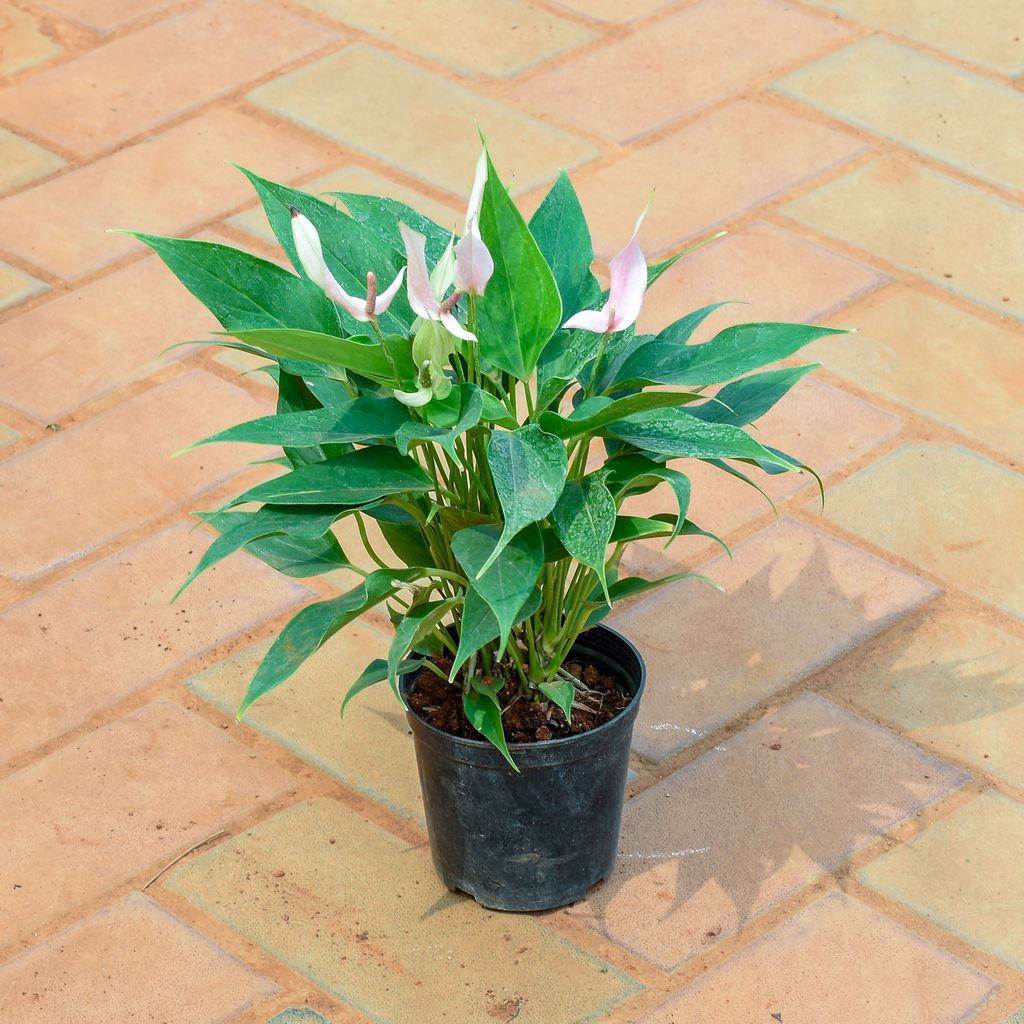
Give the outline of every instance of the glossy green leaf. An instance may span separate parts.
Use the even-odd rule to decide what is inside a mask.
[[[687,411],[707,422],[728,423],[737,426],[744,426],[758,419],[773,407],[804,376],[821,365],[816,363],[797,367],[785,367],[748,376],[727,385],[716,394],[716,401],[696,406]]]
[[[305,330],[268,328],[233,330],[227,332],[260,352],[271,356],[310,361],[384,380],[391,380],[392,370],[383,347],[366,336],[341,338]]]
[[[222,244],[189,239],[177,239],[135,232],[127,232],[153,249],[186,288],[209,310],[229,333],[239,329],[285,327],[330,334],[338,331],[338,320],[333,305],[319,289],[270,262]]]
[[[401,427],[410,424],[409,409],[393,399],[374,396],[362,396],[351,401],[343,408],[326,408],[261,417],[221,431],[193,444],[189,449],[215,442],[239,442],[297,447],[319,446],[326,443],[365,442],[394,437]]]
[[[542,351],[537,367],[537,408],[544,410],[559,398],[568,386],[579,379],[585,368],[596,356],[595,334],[581,330],[558,330]]]
[[[792,469],[792,465],[775,455],[739,428],[726,424],[708,423],[691,416],[680,408],[641,412],[607,426],[608,433],[647,452],[674,457],[691,457],[703,459],[744,458],[758,459]]]
[[[348,704],[357,695],[369,687],[387,679],[389,671],[388,664],[385,659],[374,659],[364,670],[351,686],[342,702],[340,709],[340,716],[343,717]],[[419,668],[422,663],[418,660],[410,659],[402,662],[398,665],[398,673],[400,677]]]
[[[605,567],[608,546],[616,521],[616,504],[601,476],[589,476],[578,482],[574,480],[567,483],[550,516],[553,529],[566,550],[580,563],[591,568],[596,572],[607,597],[608,591]]]
[[[601,287],[591,270],[594,257],[590,233],[576,192],[567,174],[563,169],[529,222],[529,229],[555,278],[560,296],[563,312],[568,315],[595,305],[600,297]]]
[[[562,491],[567,476],[567,456],[564,443],[535,424],[529,424],[513,431],[498,431],[493,434],[487,450],[487,458],[496,492],[504,514],[504,526],[500,541],[482,571],[488,567],[517,533],[527,525],[545,518],[554,507]]]
[[[624,494],[635,493],[645,493],[661,482],[668,484],[676,499],[678,511],[675,528],[668,542],[674,539],[682,528],[690,504],[691,486],[689,478],[680,471],[639,455],[630,455],[613,459],[607,465],[609,486],[617,500]]]
[[[377,571],[372,573],[358,586],[338,597],[306,606],[285,626],[268,651],[249,686],[240,706],[237,717],[241,718],[252,703],[284,682],[335,633],[394,592],[394,580],[413,580],[420,574],[415,570]]]
[[[361,505],[392,494],[424,493],[436,486],[416,462],[399,454],[395,449],[382,446],[374,446],[359,449],[335,459],[299,467],[291,472],[257,485],[235,499],[234,504],[251,501],[285,505],[314,504]]]
[[[582,405],[566,418],[554,412],[543,412],[538,420],[539,426],[548,433],[562,439],[566,439],[597,433],[610,424],[646,410],[677,407],[701,401],[705,396],[683,392],[651,391],[616,399],[588,400],[587,405]]]
[[[555,278],[517,207],[499,178],[488,156],[488,173],[479,216],[480,233],[494,261],[494,272],[483,295],[477,301],[479,352],[493,366],[511,373],[520,380],[527,380],[532,374],[542,350],[561,321],[562,307]]]
[[[428,262],[431,267],[439,260],[452,236],[457,218],[456,213],[451,213],[451,226],[440,225],[401,201],[386,197],[347,192],[333,192],[329,194],[341,200],[353,218],[370,230],[404,260],[404,247],[398,227],[400,221],[426,237],[425,251]]]
[[[492,610],[499,625],[499,655],[504,652],[510,631],[537,583],[543,563],[543,548],[539,528],[532,523],[514,537],[496,558],[491,559],[500,537],[497,527],[483,526],[463,529],[452,537],[452,551],[476,590]]]
[[[551,682],[543,682],[538,685],[538,689],[550,700],[554,702],[564,713],[567,723],[571,723],[572,705],[575,699],[575,687],[569,680],[556,680]]]
[[[492,640],[500,636],[500,627],[490,607],[472,584],[465,593],[463,611],[460,626],[458,647],[449,676],[450,680],[455,680],[459,671],[471,656]],[[535,613],[541,604],[542,596],[540,589],[535,588],[526,602],[518,611],[513,626],[517,625]]]
[[[700,579],[720,591],[724,589],[710,578],[701,574],[684,572],[671,575],[654,580],[637,577],[627,577],[616,581],[610,588],[613,603],[651,591],[684,579]],[[585,629],[591,628],[605,618],[610,610],[607,605],[595,609],[588,618]]]
[[[462,384],[459,390],[460,398],[460,411],[458,420],[449,428],[439,427],[417,421],[407,420],[396,433],[395,441],[399,451],[407,455],[410,445],[417,443],[435,442],[451,455],[452,459],[458,459],[455,443],[456,439],[479,423],[483,408],[483,399],[481,390],[474,384]]]
[[[451,598],[431,601],[415,606],[403,615],[396,628],[394,637],[390,645],[387,660],[389,682],[395,695],[401,701],[401,696],[398,685],[399,665],[403,658],[415,648],[417,644],[440,624],[443,620],[461,602],[461,598]]]
[[[491,684],[484,684],[480,679],[475,679],[468,690],[464,691],[463,704],[464,712],[472,727],[494,745],[502,754],[514,770],[519,770],[511,756],[504,735],[500,704],[497,695],[504,683],[499,678]]]

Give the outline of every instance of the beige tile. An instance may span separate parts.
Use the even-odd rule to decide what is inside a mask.
[[[811,376],[803,379],[752,428],[758,439],[799,459],[825,479],[900,432],[900,419]],[[688,519],[724,539],[753,520],[773,517],[772,507],[763,495],[749,485],[697,459],[679,459],[670,464],[687,475],[692,483]],[[722,550],[716,543],[695,537],[679,539],[666,549],[663,540],[644,540],[628,546],[622,562],[632,571],[654,579],[692,566]],[[807,473],[765,474],[751,467],[739,466],[778,505],[801,491],[818,494],[817,482]],[[676,511],[675,497],[665,484],[646,494],[627,499],[623,512],[643,516]],[[821,509],[819,497],[814,510]]]
[[[116,145],[321,48],[335,38],[328,30],[257,0],[207,0],[198,7],[166,18],[32,76],[0,93],[0,103],[7,123],[35,131],[57,144],[87,157],[113,149]],[[152,73],[156,64],[161,68],[159,76]]]
[[[896,848],[859,872],[861,880],[980,948],[989,951],[1019,969],[1024,968],[1024,919],[1019,911],[1024,898],[1024,874],[1020,870],[1024,847],[1024,806],[991,790],[933,825],[907,843]]]
[[[764,1018],[821,1019],[837,1024],[860,1024],[867,1019],[876,1024],[955,1024],[968,1019],[999,983],[840,892],[833,892],[805,909],[716,968],[707,972],[661,1009],[643,1018],[642,1024],[680,1024],[684,1021],[713,1020],[718,1024],[746,1024]]]
[[[0,626],[6,641],[0,651],[4,728],[0,734],[0,763],[20,755],[78,725],[90,717],[225,642],[243,636],[260,624],[314,596],[310,590],[279,575],[248,555],[235,555],[199,578],[172,607],[169,601],[212,537],[205,531],[191,532],[184,524],[176,525],[111,556],[1,613]]]
[[[63,159],[38,145],[0,127],[0,192],[6,192],[60,169],[64,164]],[[5,249],[8,244],[5,237]]]
[[[1024,72],[1024,35],[1021,31],[1019,11],[1013,4],[988,3],[971,5],[969,12],[961,0],[930,0],[928,4],[894,3],[889,0],[812,0],[819,6],[836,12],[871,27],[885,30],[1012,76]]]
[[[889,723],[917,743],[1004,779],[1008,784],[1024,790],[1024,688],[1019,669],[1024,663],[1024,641],[966,612],[947,609],[915,622],[903,624],[843,662],[830,689],[870,714]]]
[[[574,1024],[582,1020],[597,1020],[638,987],[635,982],[542,927],[535,917],[488,912],[463,896],[449,893],[434,875],[426,849],[413,848],[333,801],[318,798],[283,812],[175,871],[166,885],[371,1019],[403,1024],[435,1019],[440,1005],[453,1021],[500,1019],[521,1000],[524,1020],[533,1024]],[[572,984],[551,984],[551,978],[572,979]]]
[[[0,261],[0,310],[13,306],[36,294],[47,290],[47,285],[33,277],[4,262]],[[0,355],[0,370],[6,370],[6,361],[7,351]]]
[[[949,164],[966,173],[1012,190],[1024,187],[1024,97],[1019,91],[885,39],[870,37],[799,70],[776,84],[778,91],[813,106],[852,125],[871,131]]]
[[[845,313],[837,321],[857,326],[857,335],[822,339],[806,350],[807,356],[821,361],[827,369],[879,395],[909,407],[1014,458],[1024,458],[1024,410],[1019,383],[1024,377],[1024,337],[1008,319],[1003,326],[994,324],[910,288],[896,287]]]
[[[1024,477],[978,454],[956,446],[917,444],[903,446],[833,489],[825,514],[830,520],[934,574],[943,581],[1020,618],[1024,616],[1024,587],[1016,561],[1007,554],[1020,548],[1021,525],[1024,521]]]
[[[169,701],[156,701],[0,781],[0,814],[7,846],[0,867],[0,890],[4,895],[5,940],[26,937],[40,924],[68,913],[146,871],[164,865],[198,841],[289,788],[292,779],[282,770],[250,756],[248,750],[221,730]]]
[[[20,9],[8,0],[0,1],[0,37],[4,41],[0,51],[0,75],[12,75],[61,53],[63,49],[54,38],[47,34],[38,18],[26,11]]]
[[[147,375],[159,367],[195,351],[185,347],[164,351],[171,345],[183,340],[207,338],[220,325],[157,258],[150,257],[48,302],[0,326],[0,401],[43,423],[59,420],[87,401]]]
[[[901,820],[967,780],[965,774],[921,753],[916,747],[817,696],[806,693],[630,800],[625,809],[616,873],[572,913],[606,937],[669,971],[739,929],[743,924],[835,868]]]
[[[599,256],[610,257],[629,240],[635,220],[655,189],[655,200],[639,237],[646,253],[658,254],[698,235],[709,234],[723,222],[760,205],[801,182],[852,157],[863,148],[858,139],[809,121],[804,121],[779,108],[742,100],[722,107],[652,144],[633,150],[622,159],[576,182]]]
[[[113,30],[148,15],[152,15],[173,5],[176,0],[37,0],[36,6],[103,33]]]
[[[803,239],[798,234],[767,222],[756,222],[686,256],[666,272],[646,295],[638,326],[640,332],[656,332],[694,310],[716,302],[729,301],[734,303],[717,310],[694,335],[694,342],[706,340],[725,327],[742,322],[769,321],[816,322],[876,288],[889,279],[882,272]]]
[[[0,486],[12,504],[0,523],[0,572],[19,580],[30,579],[71,561],[206,492],[245,469],[249,460],[266,457],[266,449],[257,446],[215,445],[172,459],[172,453],[225,427],[266,414],[267,408],[242,389],[199,369],[125,401],[81,425],[55,434],[0,465]],[[53,502],[54,481],[60,482],[61,502]]]
[[[521,106],[533,113],[548,115],[594,135],[623,143],[637,138],[721,100],[745,91],[751,84],[839,43],[849,33],[833,21],[769,0],[705,0],[668,17],[658,19],[537,76],[513,88],[511,95]],[[773,40],[772,46],[762,45],[767,37]],[[741,21],[744,32],[735,31]]]
[[[999,313],[1024,318],[1024,209],[898,156],[884,156],[781,208],[781,212],[817,231],[867,251]]]
[[[563,52],[597,39],[596,33],[577,23],[561,17],[532,3],[519,0],[476,0],[472,3],[453,4],[450,0],[423,0],[405,7],[400,18],[394,18],[387,4],[364,3],[360,0],[299,0],[303,5],[426,58],[463,75],[491,77],[515,75]]]
[[[282,126],[273,127],[249,115],[226,109],[214,109],[139,143],[0,202],[0,219],[4,224],[4,247],[26,260],[68,280],[95,270],[142,246],[126,236],[106,233],[112,228],[132,228],[158,234],[184,234],[217,215],[250,200],[252,190],[244,177],[227,160],[259,169],[264,176],[284,181],[319,171],[329,161],[322,146]],[[172,167],[175,187],[168,187],[168,173]],[[51,217],[54,208],[63,211],[59,221]]]
[[[631,0],[627,3],[622,0],[552,0],[558,6],[598,21],[611,22],[630,22],[646,16],[672,5],[676,0]]]
[[[367,665],[376,658],[386,658],[390,639],[372,626],[359,622],[352,624],[304,664],[293,677],[257,703],[246,714],[245,722],[278,741],[301,757],[405,817],[423,819],[415,758],[405,714],[386,681],[352,699],[343,721],[337,712],[349,687]],[[229,713],[234,713],[269,644],[262,644],[208,668],[188,681],[191,689]],[[355,586],[355,578],[349,573],[347,586]]]
[[[257,104],[453,194],[468,194],[479,149],[475,121],[487,137],[496,168],[517,193],[554,179],[560,167],[571,169],[593,158],[597,152],[587,143],[501,104],[364,44],[357,44],[259,87],[249,96]],[[367,104],[362,95],[367,81],[373,81],[374,104]]]
[[[733,562],[723,554],[701,569],[725,589],[721,594],[699,579],[670,584],[610,620],[641,649],[648,666],[649,683],[634,730],[634,750],[658,761],[684,748],[762,700],[806,676],[892,624],[935,595],[933,586],[857,549],[788,519],[735,546]]]
[[[21,438],[20,432],[11,427],[6,424],[0,423],[0,448],[14,443]]]

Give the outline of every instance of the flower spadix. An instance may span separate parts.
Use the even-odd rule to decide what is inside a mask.
[[[608,302],[599,310],[589,310],[578,312],[565,322],[564,327],[584,330],[602,334],[625,330],[636,322],[640,312],[647,285],[647,266],[636,236],[649,208],[650,202],[636,222],[633,234],[626,246],[609,263],[610,283]]]
[[[321,241],[317,230],[309,219],[292,206],[291,211],[292,234],[299,262],[309,279],[324,291],[327,296],[337,303],[351,316],[358,321],[365,322],[386,312],[398,290],[405,274],[405,268],[401,269],[386,290],[376,294],[376,280],[372,273],[368,273],[367,297],[361,298],[351,295],[342,288],[329,269],[324,259]]]

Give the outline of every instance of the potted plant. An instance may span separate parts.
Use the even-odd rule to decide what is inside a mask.
[[[744,430],[813,366],[764,369],[832,329],[764,322],[728,327],[704,344],[687,344],[715,305],[689,313],[654,336],[635,332],[644,293],[684,252],[647,267],[636,233],[610,263],[607,292],[594,275],[590,234],[573,186],[563,172],[527,224],[483,150],[460,237],[393,199],[345,193],[317,198],[246,172],[296,273],[222,244],[138,234],[222,324],[220,344],[265,357],[278,388],[277,411],[198,442],[243,441],[280,448],[283,471],[202,518],[220,532],[186,582],[240,548],[294,578],[345,568],[356,577],[352,589],[303,608],[284,628],[253,677],[238,714],[281,683],[337,632],[376,605],[387,609],[395,628],[388,655],[356,674],[339,663],[339,687],[350,677],[342,708],[361,690],[387,680],[406,709],[414,737],[433,856],[442,881],[492,908],[535,911],[575,901],[613,868],[633,725],[644,684],[644,660],[627,640],[600,622],[618,602],[690,575],[683,572],[653,581],[620,573],[626,545],[648,537],[671,541],[704,532],[687,518],[691,483],[674,461],[697,458],[757,487],[748,471],[791,472],[807,468]],[[674,498],[663,514],[642,518],[622,513],[624,500],[666,483]],[[375,569],[360,569],[347,558],[331,527],[352,516]],[[391,550],[377,552],[365,528],[373,519]]]

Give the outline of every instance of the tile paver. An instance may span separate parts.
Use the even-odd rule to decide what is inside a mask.
[[[279,741],[295,753],[404,816],[422,819],[421,799],[412,743],[404,711],[385,682],[353,699],[342,721],[337,712],[349,686],[368,663],[376,658],[386,658],[389,638],[369,625],[359,623],[348,627],[302,666],[294,676],[248,711],[244,721]],[[188,682],[193,690],[233,715],[268,645],[262,644],[208,668]],[[348,586],[353,585],[353,577],[348,574]]]
[[[623,159],[588,175],[581,175],[577,185],[599,255],[610,257],[628,241],[637,216],[655,188],[655,201],[640,237],[646,251],[656,254],[695,236],[710,233],[724,221],[762,203],[822,171],[839,164],[862,151],[863,143],[851,136],[762,103],[741,100],[719,108],[648,145],[632,149]]]
[[[858,326],[857,335],[823,339],[804,350],[806,356],[823,362],[825,368],[881,396],[911,408],[1015,458],[1024,458],[1024,415],[1018,383],[1024,374],[1024,350],[1020,335],[1008,321],[999,325],[907,287],[894,287],[833,319]]]
[[[895,629],[838,669],[838,681],[831,689],[871,715],[884,720],[915,741],[1003,779],[1012,786],[1024,790],[1024,745],[1020,740],[1024,726],[1024,680],[1019,669],[1024,663],[1024,640],[969,614],[946,610],[919,622]]]
[[[964,773],[920,752],[916,747],[813,694],[804,694],[632,799],[625,808],[617,872],[571,913],[607,937],[666,970],[673,969],[840,864],[892,826],[968,779]]]
[[[669,6],[673,0],[632,0],[627,4],[617,0],[554,0],[557,5],[599,21],[614,22],[626,22],[638,19]]]
[[[1020,189],[1024,184],[1024,124],[1024,96],[1019,91],[885,39],[872,36],[795,72],[775,85],[778,90],[852,124],[877,133],[1007,189]],[[986,144],[995,135],[1004,141],[995,147]]]
[[[453,6],[448,0],[420,0],[404,9],[400,18],[393,17],[388,5],[357,0],[297,0],[304,6],[352,26],[466,76],[513,76],[563,52],[586,44],[598,38],[594,32],[532,3],[515,0],[476,0],[471,4]],[[454,31],[446,31],[454,16],[457,27]],[[501,46],[493,45],[496,38],[501,38]]]
[[[180,234],[251,199],[251,187],[245,177],[224,161],[229,158],[272,179],[287,180],[322,169],[326,161],[322,148],[310,138],[280,126],[273,127],[235,110],[213,109],[157,135],[0,202],[0,217],[4,224],[4,247],[28,261],[68,280],[96,270],[142,246],[126,236],[106,233],[111,228],[130,228],[158,234]],[[188,188],[168,188],[164,184],[167,167],[174,167],[179,182],[188,182]],[[59,222],[49,215],[54,208],[63,211]]]
[[[1024,317],[1024,210],[1000,198],[909,161],[901,155],[882,157],[812,193],[783,206],[781,212],[816,230],[869,252],[1001,314]]]
[[[548,115],[597,136],[620,142],[634,139],[728,97],[740,93],[755,80],[770,75],[839,43],[847,32],[830,20],[768,0],[704,0],[673,15],[640,27],[625,40],[606,44],[517,86],[511,95],[526,109]],[[778,39],[778,45],[766,49],[761,43],[766,36]],[[742,34],[735,30],[739,20],[744,25]],[[692,47],[695,39],[701,39],[700,47]]]
[[[907,843],[891,851],[860,872],[860,880],[955,933],[968,942],[990,952],[1019,969],[1024,968],[1024,920],[1018,911],[1024,896],[1024,874],[1019,870],[1024,852],[1024,806],[990,790],[934,824]]]
[[[634,730],[634,750],[659,762],[789,684],[797,681],[884,629],[936,594],[932,585],[807,526],[786,519],[736,546],[732,562],[723,554],[701,569],[725,589],[722,594],[697,579],[671,584],[610,620],[643,650],[650,677],[647,690]]]
[[[1006,553],[1019,545],[1020,524],[1024,521],[1024,476],[963,447],[934,444],[916,444],[903,446],[832,490],[825,514],[833,522],[938,576],[944,582],[957,587],[1020,618],[1024,618],[1024,586],[1017,565]]]
[[[245,391],[200,369],[129,399],[80,426],[60,432],[0,465],[0,486],[14,503],[0,524],[0,573],[15,579],[30,579],[74,560],[134,528],[210,490],[245,468],[245,460],[266,457],[266,449],[255,446],[211,445],[172,459],[172,453],[224,427],[265,414],[269,409]],[[59,478],[66,502],[54,508],[50,484]],[[201,392],[207,400],[197,409],[194,398]]]
[[[15,6],[8,0],[0,5],[0,36],[3,40],[3,46],[0,50],[0,74],[13,75],[61,53],[63,48],[52,38],[44,32],[39,21],[34,15]]]
[[[301,1008],[289,1008],[274,1016],[267,1024],[332,1024],[326,1018],[312,1010]]]
[[[289,789],[294,780],[286,772],[262,760],[250,758],[247,748],[214,726],[176,704],[161,700],[147,705],[0,781],[0,821],[4,822],[0,874],[0,897],[7,941],[30,934],[33,928],[80,906],[150,868],[154,870],[240,816]]]
[[[318,798],[283,812],[173,872],[167,885],[339,998],[382,1024],[401,1024],[432,1019],[441,1005],[452,1021],[499,1018],[506,1004],[523,1003],[520,1018],[533,1024],[570,1024],[596,1020],[639,986],[628,977],[548,931],[533,918],[488,912],[464,897],[449,893],[435,876],[426,851],[412,847],[333,801]],[[574,985],[550,985],[552,977],[573,977]],[[493,971],[493,958],[501,958],[501,971]]]
[[[0,967],[0,1001],[8,1020],[53,1024],[73,1020],[78,1024],[107,1024],[113,1020],[156,1022],[163,1024],[220,1024],[278,991],[277,984],[258,974],[141,893],[135,892],[67,929]]]
[[[0,128],[0,192],[6,192],[57,171],[65,164],[62,158],[39,145],[6,129]]]
[[[998,983],[849,897],[832,892],[686,988],[681,995],[642,1020],[642,1024],[681,1024],[685,1021],[713,1020],[720,1024],[744,1024],[764,1018],[822,1019],[839,1024],[859,1024],[866,1019],[879,1024],[954,1024],[969,1019]]]
[[[37,6],[41,9],[49,11],[102,33],[108,32],[150,15],[155,14],[174,5],[174,0],[39,0]]]
[[[1020,30],[1019,13],[1012,4],[1005,5],[997,3],[978,5],[966,18],[963,0],[932,0],[926,5],[912,3],[894,4],[887,0],[812,0],[817,6],[834,11],[871,27],[885,30],[1011,76],[1024,72],[1024,35]]]
[[[13,443],[21,438],[21,433],[13,428],[4,423],[0,423],[0,448],[4,447]]]
[[[434,74],[364,44],[357,44],[281,77],[251,93],[251,100],[261,106],[454,194],[468,193],[480,141],[473,126],[475,120],[487,137],[494,161],[517,192],[551,181],[561,167],[572,169],[597,155],[590,144]],[[375,102],[369,106],[361,96],[367,80],[373,82]]]
[[[169,599],[211,536],[204,532],[189,532],[185,524],[177,524],[104,559],[39,594],[0,613],[5,644],[0,649],[0,673],[5,727],[0,736],[0,764],[82,723],[94,713],[143,688],[182,665],[312,596],[308,588],[283,578],[250,556],[238,555],[209,570],[171,607]],[[105,627],[96,629],[98,617]]]
[[[251,81],[328,44],[334,37],[329,31],[259,0],[207,0],[198,7],[174,15],[100,47],[79,58],[50,68],[0,93],[0,110],[5,120],[19,127],[38,130],[52,141],[79,154],[97,154],[225,92],[245,86],[240,69]],[[159,77],[152,75],[155,61],[164,69]],[[60,108],[60,119],[47,117],[49,111]]]
[[[0,310],[16,305],[26,299],[47,290],[47,285],[41,281],[5,263],[0,260]]]

